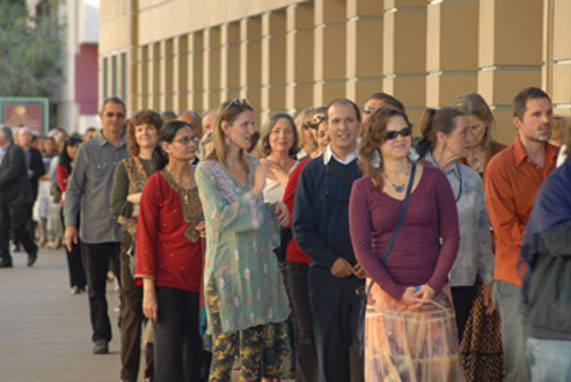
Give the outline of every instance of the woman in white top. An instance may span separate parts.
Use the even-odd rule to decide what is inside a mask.
[[[269,169],[263,193],[265,203],[281,202],[290,174],[298,164],[297,155],[299,151],[299,138],[294,121],[290,115],[284,112],[275,112],[262,128],[260,141],[258,145],[259,152],[265,157],[260,162],[265,161]],[[287,322],[269,325],[265,330],[264,337],[263,368],[262,373],[264,382],[276,382],[283,378],[293,378],[293,352],[291,344],[291,337]],[[278,260],[283,264],[285,257],[285,250],[288,239],[287,233],[282,231],[281,237],[282,245],[274,250],[278,256]]]

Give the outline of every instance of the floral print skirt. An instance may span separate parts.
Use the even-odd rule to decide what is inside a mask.
[[[455,315],[448,287],[448,293],[442,291],[434,297],[432,303],[414,310],[400,301],[395,299],[382,290],[377,283],[372,288],[367,304],[365,323],[365,381],[379,381],[390,382],[405,381],[410,382],[433,381],[464,381],[464,373],[460,360]],[[372,281],[367,278],[367,285]]]

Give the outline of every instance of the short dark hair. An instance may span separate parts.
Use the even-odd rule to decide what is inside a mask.
[[[384,102],[388,105],[399,110],[404,111],[405,111],[404,105],[397,99],[391,95],[384,92],[377,92],[375,93],[374,93],[368,98],[366,102],[367,102],[372,99],[374,99],[379,100]]]
[[[339,103],[344,104],[348,106],[352,106],[355,111],[356,117],[359,122],[361,122],[361,113],[359,108],[352,100],[345,98],[336,98],[327,105],[327,111],[335,104]]]
[[[126,112],[126,106],[124,102],[120,97],[116,96],[110,96],[112,97],[105,98],[103,102],[101,111],[103,112],[104,109],[107,103],[111,103],[118,104],[122,105],[125,112]]]
[[[542,89],[535,87],[528,87],[519,92],[514,98],[512,108],[513,112],[513,116],[518,118],[521,120],[526,109],[526,102],[530,99],[546,98],[551,104],[551,100],[547,93],[545,93]]]

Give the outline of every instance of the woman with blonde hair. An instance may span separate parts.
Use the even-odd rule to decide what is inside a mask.
[[[297,158],[301,159],[311,155],[312,153],[316,151],[317,147],[315,132],[314,130],[310,128],[310,124],[314,114],[315,114],[315,108],[311,107],[305,109],[298,114],[295,119],[295,125],[297,129],[297,133],[299,137],[299,145],[301,149],[297,154]]]
[[[439,169],[414,163],[409,158],[412,136],[412,127],[405,113],[394,108],[382,108],[375,111],[364,125],[359,151],[359,165],[365,175],[353,184],[349,204],[350,233],[356,257],[366,272],[368,296],[365,320],[364,346],[365,381],[463,381],[463,371],[460,363],[455,318],[448,283],[448,275],[456,256],[459,241],[458,218],[452,191],[446,177]]]
[[[262,376],[263,331],[266,325],[285,321],[290,313],[288,300],[276,257],[272,250],[278,243],[280,225],[285,226],[289,220],[287,208],[280,202],[270,204],[263,201],[263,190],[270,165],[245,152],[250,148],[254,122],[253,108],[244,100],[232,99],[223,103],[219,109],[214,128],[214,151],[196,168],[196,179],[206,221],[206,257],[203,280],[209,329],[213,340],[210,382],[229,381],[235,355],[239,353],[241,358],[241,381],[259,381]]]

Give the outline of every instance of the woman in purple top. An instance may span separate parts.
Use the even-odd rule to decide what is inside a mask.
[[[367,305],[365,328],[365,380],[370,381],[388,380],[425,381],[464,381],[463,371],[460,363],[455,319],[448,282],[448,274],[455,259],[459,244],[458,216],[452,191],[446,176],[438,169],[417,164],[406,214],[393,246],[384,263],[382,259],[401,211],[413,164],[408,157],[411,141],[411,126],[405,113],[391,108],[380,108],[364,123],[359,153],[363,177],[353,184],[349,205],[350,230],[355,256],[367,273],[367,285],[374,282]]]

